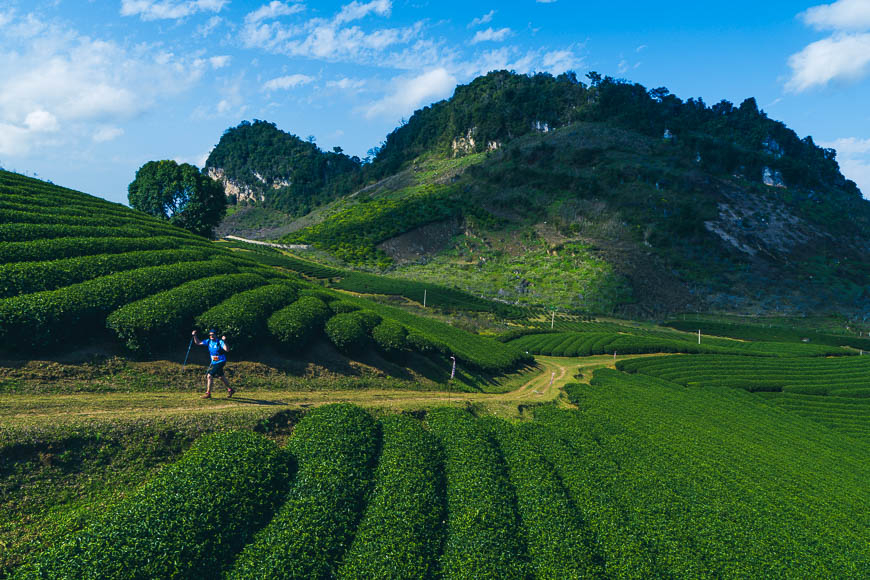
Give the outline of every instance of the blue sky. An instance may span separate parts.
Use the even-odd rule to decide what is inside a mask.
[[[870,195],[870,0],[839,0],[835,2],[733,0],[729,3],[552,1],[472,2],[413,0],[298,1],[182,0],[0,0],[0,166],[124,203],[127,186],[142,163],[167,158],[201,165],[224,131],[243,120],[264,119],[304,138],[312,135],[323,150],[337,146],[362,157],[417,108],[451,95],[455,86],[494,69],[507,68],[518,72],[575,70],[581,78],[590,70],[656,87],[665,86],[681,98],[701,97],[710,105],[724,98],[736,103],[752,95],[769,115],[822,145],[836,148],[842,170]]]

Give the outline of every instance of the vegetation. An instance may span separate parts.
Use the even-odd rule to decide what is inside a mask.
[[[160,218],[200,236],[211,237],[214,228],[224,216],[226,211],[226,198],[220,185],[202,174],[195,166],[185,163],[180,165],[171,160],[149,161],[137,171],[135,179],[128,187],[128,199],[131,207],[153,216]]]
[[[808,329],[789,328],[777,325],[741,324],[730,322],[690,319],[668,320],[664,325],[681,330],[690,331],[700,330],[705,334],[730,337],[744,340],[761,341],[802,342],[832,346],[847,346],[870,351],[870,338],[863,338],[850,335],[841,335],[827,334]]]
[[[265,284],[266,280],[257,274],[249,273],[212,276],[192,281],[128,304],[111,313],[106,320],[107,325],[131,352],[141,354],[151,353],[157,348],[170,342],[173,336],[178,336],[179,329],[192,326],[196,316],[237,293]]]
[[[255,532],[267,522],[282,497],[289,475],[288,457],[272,442],[251,432],[235,431],[202,438],[176,463],[167,468],[128,498],[120,502],[86,529],[40,555],[13,576],[18,579],[41,578],[123,579],[136,578],[205,577],[225,568]]]
[[[447,532],[441,564],[443,575],[447,578],[524,578],[528,576],[528,560],[517,523],[516,499],[506,474],[505,465],[497,449],[489,440],[483,427],[477,424],[472,416],[464,411],[444,408],[430,412],[427,419],[431,429],[439,438],[445,450],[445,470],[447,485]]]
[[[312,141],[303,141],[296,136],[279,130],[273,123],[254,119],[253,123],[246,121],[226,131],[206,161],[205,170],[217,169],[222,171],[222,176],[264,197],[267,205],[292,215],[302,215],[345,192],[359,181],[361,162],[358,157],[348,157],[338,149],[331,152],[322,152]]]
[[[442,547],[444,526],[444,476],[442,468],[442,451],[437,439],[425,430],[419,422],[407,416],[395,415],[382,419],[383,446],[378,462],[371,496],[353,541],[338,571],[337,577],[349,579],[433,578],[437,576],[438,566],[437,557]]]
[[[301,348],[318,333],[322,331],[324,325],[329,316],[329,307],[320,299],[313,296],[302,296],[297,301],[273,314],[267,321],[268,330],[288,352]]]
[[[665,334],[656,336],[644,335],[635,330],[625,328],[620,332],[535,332],[510,340],[507,344],[522,351],[536,354],[571,357],[613,353],[624,354],[665,353],[711,353],[769,357],[820,357],[852,354],[852,352],[839,347],[805,344],[799,343],[795,344],[772,342],[742,342],[708,338],[700,344],[691,337]]]
[[[228,575],[230,579],[253,578],[321,578],[334,577],[338,568],[339,560],[349,544],[362,513],[363,499],[370,486],[379,443],[378,424],[360,407],[344,404],[334,404],[315,409],[297,425],[287,446],[298,463],[298,471],[285,503],[272,520],[243,551]]]
[[[235,294],[198,316],[195,323],[200,329],[215,329],[231,338],[233,349],[246,349],[267,335],[267,321],[272,314],[296,300],[298,296],[299,285],[294,281],[282,280],[278,282],[236,294]]]

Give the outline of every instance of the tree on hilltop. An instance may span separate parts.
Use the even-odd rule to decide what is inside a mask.
[[[133,208],[165,220],[174,225],[206,237],[212,237],[214,228],[226,214],[226,197],[221,185],[202,173],[195,166],[185,163],[180,165],[171,160],[149,161],[137,171],[135,179],[128,187],[128,201]]]

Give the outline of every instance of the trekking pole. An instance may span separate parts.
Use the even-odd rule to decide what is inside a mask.
[[[183,374],[186,365],[191,347],[194,340],[192,336],[191,338],[184,361],[182,368],[182,372]]]

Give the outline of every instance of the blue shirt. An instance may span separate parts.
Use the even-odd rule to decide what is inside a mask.
[[[208,347],[212,364],[224,362],[226,361],[226,357],[223,351],[226,351],[226,346],[223,340],[216,340],[208,339],[202,343]]]

